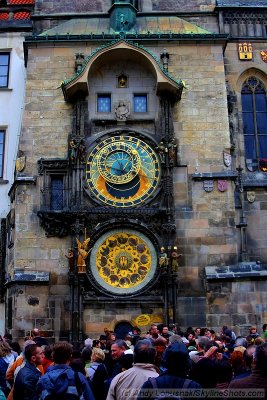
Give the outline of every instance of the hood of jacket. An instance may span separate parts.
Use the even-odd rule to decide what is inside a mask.
[[[140,368],[144,370],[154,371],[158,373],[160,372],[160,371],[157,366],[153,365],[155,364],[145,363],[134,363],[133,366],[135,368]]]
[[[46,373],[42,378],[42,384],[45,389],[53,394],[59,394],[64,393],[67,389],[69,385],[69,381],[73,376],[74,372],[73,372],[72,368],[67,365],[57,365],[49,368],[49,369]]]

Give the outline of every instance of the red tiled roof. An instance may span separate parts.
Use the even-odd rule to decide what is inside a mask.
[[[28,5],[31,4],[35,4],[35,0],[9,0],[9,4],[17,4],[19,5],[24,4]]]
[[[30,19],[30,13],[28,12],[16,12],[18,13],[14,13],[14,20],[19,20]]]
[[[0,20],[8,20],[9,16],[9,14],[7,13],[0,13]]]

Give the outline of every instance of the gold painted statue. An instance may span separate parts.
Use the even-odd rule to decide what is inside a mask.
[[[90,241],[90,237],[86,239],[85,238],[84,242],[80,242],[79,239],[76,238],[77,243],[78,247],[78,251],[77,266],[78,273],[85,273],[86,271],[86,263],[85,261],[90,251],[90,249],[88,252],[88,245]]]

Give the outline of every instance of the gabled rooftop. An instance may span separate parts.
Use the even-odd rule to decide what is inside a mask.
[[[0,31],[26,31],[32,29],[31,14],[34,8],[35,0],[9,0],[4,2],[0,3],[0,20],[1,22],[0,27]]]
[[[35,0],[9,0],[7,3],[7,4],[12,5],[30,5],[35,4]]]
[[[156,34],[156,35],[169,33],[178,34],[200,34],[204,35],[211,34],[211,32],[185,20],[181,18],[169,16],[141,16],[136,19],[136,23],[134,27],[127,31],[127,34],[146,34],[151,35]],[[42,33],[41,36],[72,35],[88,35],[92,34],[97,35],[117,33],[110,26],[110,18],[100,18],[90,18],[72,19]]]

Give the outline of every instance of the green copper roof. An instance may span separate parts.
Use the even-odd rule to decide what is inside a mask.
[[[138,17],[135,25],[132,29],[126,32],[141,34],[160,34],[169,33],[186,35],[187,34],[193,34],[210,35],[211,32],[185,20],[177,17],[159,17],[146,16],[142,17]],[[107,34],[113,34],[117,33],[110,27],[110,22],[109,18],[82,18],[80,19],[73,19],[46,31],[38,36],[42,36],[71,35],[88,35],[92,34],[96,35]]]

